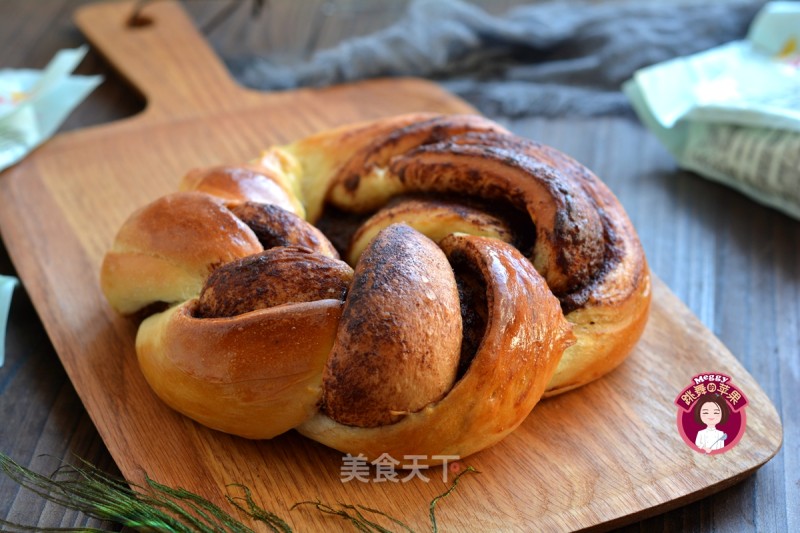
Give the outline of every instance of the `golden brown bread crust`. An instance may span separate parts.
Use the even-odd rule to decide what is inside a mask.
[[[405,417],[397,423],[373,428],[359,428],[340,424],[319,413],[298,428],[301,433],[345,453],[362,454],[373,460],[383,453],[396,457],[422,454],[421,464],[435,464],[443,462],[437,455],[453,455],[463,457],[499,442],[522,422],[539,400],[563,350],[573,342],[569,325],[563,317],[558,302],[528,260],[507,243],[483,237],[452,234],[441,243],[451,262],[456,255],[473,264],[485,281],[488,307],[488,322],[483,340],[468,370],[443,399]]]
[[[380,173],[374,174],[373,172],[387,167],[398,154],[408,153],[420,147],[444,141],[452,137],[469,132],[482,133],[498,132],[507,133],[505,129],[493,122],[479,116],[464,115],[454,116],[435,116],[422,120],[418,120],[401,127],[395,127],[379,135],[373,135],[372,142],[362,144],[359,148],[336,172],[333,178],[334,187],[331,193],[334,203],[338,201],[337,196],[342,194],[348,209],[361,212],[380,207],[378,203],[356,203],[348,195],[361,187],[361,179],[377,183],[383,195],[390,195],[395,191],[391,190],[392,181],[382,182]]]
[[[282,246],[302,247],[329,257],[338,259],[338,253],[330,242],[321,231],[298,216],[276,205],[246,201],[230,207],[231,212],[250,228],[265,249]]]
[[[561,152],[541,144],[501,132],[474,130],[405,151],[401,150],[382,160],[390,162],[383,168],[364,168],[359,180],[348,180],[341,172],[332,177],[330,201],[342,209],[360,210],[385,205],[394,195],[411,193],[457,195],[505,205],[505,209],[525,211],[535,226],[536,238],[530,259],[559,299],[567,318],[576,325],[577,344],[567,351],[547,391],[548,396],[563,392],[592,381],[614,368],[625,359],[642,332],[649,312],[650,294],[649,270],[637,235],[624,210],[609,189],[590,171]],[[395,146],[378,137],[371,144]],[[446,117],[459,122],[461,117]]]
[[[443,253],[436,244],[406,225],[396,223],[381,231],[370,244],[357,264],[335,343],[323,374],[324,391],[322,409],[332,418],[343,424],[362,427],[376,427],[396,422],[408,413],[417,411],[446,394],[455,381],[459,360],[462,332],[459,298],[455,277]]]
[[[437,243],[450,234],[456,232],[492,237],[508,242],[512,242],[513,234],[509,224],[501,218],[476,208],[459,203],[437,199],[416,199],[406,199],[381,210],[364,222],[353,235],[347,253],[347,261],[351,264],[355,264],[364,249],[381,230],[395,223],[402,222],[416,229]]]
[[[203,192],[225,200],[230,204],[248,201],[277,206],[302,217],[305,213],[303,206],[297,199],[273,158],[265,158],[260,163],[232,166],[222,166],[192,170],[184,176],[179,185],[179,190]]]
[[[351,124],[324,131],[299,140],[287,146],[270,149],[263,153],[260,161],[270,161],[274,166],[276,162],[294,185],[294,193],[302,199],[306,210],[306,219],[313,224],[321,215],[332,176],[341,166],[372,140],[385,136],[398,129],[422,120],[431,119],[435,114],[417,113],[392,117],[380,120]]]
[[[497,442],[520,424],[542,395],[558,394],[598,378],[624,360],[645,327],[650,301],[649,270],[635,231],[615,197],[589,170],[557,150],[517,137],[482,117],[415,114],[346,126],[265,151],[255,163],[190,172],[180,186],[188,191],[157,200],[128,219],[104,261],[100,280],[110,303],[120,312],[131,313],[158,302],[176,305],[145,320],[136,339],[140,365],[153,390],[172,407],[208,426],[249,438],[268,438],[293,427],[325,444],[353,454],[426,455],[428,464],[438,462],[432,455],[467,455]],[[350,242],[347,258],[356,271],[355,278],[323,234],[302,219],[316,222],[324,214],[366,220]]]
[[[198,319],[192,316],[194,300],[145,319],[140,328],[135,341],[139,364],[146,379],[158,396],[172,408],[211,428],[253,439],[271,438],[295,427],[314,413],[321,395],[321,374],[335,337],[343,303],[338,300],[319,300],[264,309],[229,318]]]
[[[402,151],[442,137],[445,131],[462,132],[475,128],[481,131],[507,131],[500,126],[484,118],[467,115],[444,116],[428,113],[416,113],[349,125],[315,134],[284,147],[277,148],[277,152],[282,159],[284,167],[294,182],[300,184],[295,190],[303,198],[307,213],[306,219],[314,223],[321,214],[327,196],[338,194],[335,190],[329,190],[332,181],[336,180],[345,183],[352,183],[353,172],[360,165],[367,173],[377,168],[380,164]],[[372,176],[380,188],[389,186],[380,182],[380,174]],[[263,157],[274,159],[276,150],[270,150]],[[366,209],[350,205],[354,210],[361,211]],[[393,193],[387,190],[387,197]],[[287,161],[287,157],[296,163]]]
[[[281,305],[328,299],[344,300],[353,279],[353,270],[345,263],[304,248],[284,247],[280,246],[231,262],[216,269],[208,278],[198,299],[193,315],[199,318],[213,318],[232,317],[260,309],[265,309]]]
[[[525,153],[528,147],[523,141],[517,142],[514,150],[502,145],[516,138],[506,135],[479,136],[483,144],[461,144],[459,138],[421,147],[394,158],[388,172],[382,174],[382,181],[395,184],[388,188],[381,188],[378,194],[370,194],[371,177],[367,175],[354,187],[343,181],[334,181],[332,198],[343,208],[349,204],[373,206],[385,201],[385,191],[390,188],[400,192],[459,194],[495,201],[506,201],[510,207],[527,211],[536,226],[536,249],[532,260],[556,294],[562,294],[583,283],[600,267],[603,261],[603,230],[600,215],[580,188],[569,176]]]
[[[263,249],[253,232],[227,209],[221,200],[208,195],[194,192],[182,192],[163,197],[134,213],[121,228],[116,237],[112,248],[105,256],[100,274],[101,287],[109,302],[121,313],[130,314],[156,302],[175,303],[184,301],[197,295],[206,279],[215,267],[258,252]]]

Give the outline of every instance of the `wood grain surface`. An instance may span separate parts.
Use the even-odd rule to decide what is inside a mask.
[[[656,284],[656,305],[646,338],[630,361],[610,377],[575,394],[543,403],[523,427],[504,443],[469,461],[484,472],[479,482],[465,486],[459,501],[441,509],[443,524],[472,531],[520,522],[538,529],[571,529],[600,522],[631,520],[630,513],[646,505],[655,513],[703,495],[703,491],[675,500],[669,495],[711,483],[733,483],[769,456],[779,442],[769,401],[747,377],[745,366],[782,408],[788,445],[797,446],[797,415],[788,410],[788,398],[797,384],[798,311],[797,264],[798,225],[727,190],[675,171],[669,158],[632,120],[607,119],[578,121],[527,120],[509,124],[512,129],[564,149],[596,170],[620,197],[639,230],[654,271],[664,277],[707,323],[733,338],[743,368],[662,285]],[[2,230],[17,267],[82,398],[125,475],[136,477],[155,456],[167,478],[195,467],[207,473],[184,484],[199,491],[218,489],[214,483],[236,480],[260,485],[264,501],[284,505],[302,496],[310,475],[320,498],[338,498],[340,455],[292,434],[269,443],[246,443],[204,430],[167,411],[156,401],[130,402],[128,397],[147,398],[149,393],[136,370],[131,351],[132,325],[109,314],[95,288],[97,264],[122,218],[146,200],[173,189],[179,175],[190,166],[249,156],[265,143],[280,142],[347,119],[402,111],[397,95],[430,109],[456,109],[460,104],[424,83],[371,84],[356,105],[342,88],[311,97],[299,95],[300,117],[287,107],[287,95],[279,95],[256,116],[248,110],[250,94],[220,115],[202,94],[186,93],[193,106],[151,106],[139,117],[102,129],[87,130],[56,138],[27,163],[0,177],[2,199]],[[114,469],[45,338],[24,292],[15,299],[10,328],[8,363],[0,372],[0,404],[3,415],[0,449],[25,463],[45,471],[72,452]],[[584,448],[585,435],[611,438],[607,413],[593,409],[593,401],[629,406],[626,419],[635,429],[673,440],[671,398],[690,376],[698,353],[718,354],[720,364],[755,400],[747,431],[752,438],[710,465],[678,441],[620,441],[619,449]],[[798,521],[789,498],[797,493],[795,455],[781,453],[753,478],[717,496],[640,524],[638,528],[678,528],[689,523],[703,530],[724,529],[790,530]],[[0,517],[29,522],[44,514],[41,524],[84,524],[86,519],[36,503],[3,480],[0,485]],[[141,106],[116,80],[116,88],[101,90],[93,120],[100,121]],[[393,496],[407,509],[419,509],[411,519],[417,526],[424,521],[424,501],[443,486],[418,483],[392,487]],[[61,21],[66,13],[46,12],[19,17],[8,42],[27,26]],[[564,411],[580,413],[582,424],[542,432],[542,420],[563,420]],[[374,503],[375,486],[358,484],[344,489],[350,500]],[[330,529],[332,521],[294,512],[288,517]],[[196,459],[180,465],[161,459],[194,450]],[[158,77],[142,87],[152,98],[163,85]],[[41,67],[54,49],[76,42],[67,40],[39,53]],[[457,505],[488,510],[465,519]],[[131,434],[113,431],[131,420],[139,420]],[[630,387],[644,379],[655,380],[665,387]],[[215,464],[236,464],[236,477]],[[484,493],[484,485],[505,484],[503,488]],[[72,119],[90,123],[84,109]],[[565,448],[571,461],[554,460]],[[95,55],[85,68],[101,68]],[[179,428],[167,438],[163,427]],[[192,47],[203,58],[210,51]],[[129,70],[130,78],[148,72]],[[102,380],[103,388],[85,386]],[[113,27],[106,17],[100,28]],[[156,426],[151,416],[168,424]],[[275,468],[261,471],[262,462]]]

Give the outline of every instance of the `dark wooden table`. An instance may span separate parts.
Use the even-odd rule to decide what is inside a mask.
[[[775,403],[784,423],[784,446],[778,455],[750,478],[715,495],[627,527],[623,531],[800,531],[800,412],[796,407],[800,380],[800,223],[762,206],[733,191],[677,169],[670,155],[632,118],[546,120],[533,118],[507,123],[513,131],[558,147],[591,167],[614,189],[637,227],[652,268],[742,362]],[[6,363],[0,370],[0,450],[26,466],[47,474],[63,461],[81,457],[114,474],[116,468],[71,385],[23,288],[15,292],[8,328]],[[242,7],[221,24],[214,23],[214,14],[225,4],[206,1],[189,2],[188,9],[199,25],[215,26],[209,37],[219,49],[230,51],[243,43],[241,28],[247,26],[249,43],[296,55],[327,46],[346,36],[370,31],[391,22],[406,2],[382,2],[356,15],[340,19],[320,17],[322,1],[305,2],[273,1],[259,17],[248,22],[249,10]],[[82,2],[69,0],[3,0],[0,4],[0,68],[43,68],[57,50],[82,44],[84,40],[71,21],[71,12]],[[90,53],[77,72],[103,74],[107,80],[69,118],[62,131],[112,121],[138,112],[144,104],[95,52]],[[0,478],[0,518],[45,527],[114,527],[46,503],[4,478]],[[0,274],[16,274],[4,248],[0,246]],[[490,10],[499,12],[516,1],[484,3]]]

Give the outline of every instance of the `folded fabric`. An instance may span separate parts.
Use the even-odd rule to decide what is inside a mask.
[[[243,85],[264,90],[280,90],[303,86],[317,87],[381,76],[416,76],[439,80],[447,89],[473,103],[482,112],[493,117],[537,115],[546,116],[586,116],[627,113],[631,109],[619,86],[639,68],[667,59],[696,52],[745,36],[746,28],[762,2],[748,0],[663,3],[563,4],[541,4],[516,7],[501,16],[492,17],[477,7],[458,0],[414,0],[405,15],[394,24],[371,35],[351,39],[317,53],[308,60],[289,65],[261,50],[252,55],[225,58],[230,70]]]
[[[5,358],[5,340],[6,328],[13,290],[18,282],[16,277],[0,275],[0,367],[3,366]]]

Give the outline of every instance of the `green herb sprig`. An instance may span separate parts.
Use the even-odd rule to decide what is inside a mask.
[[[146,476],[144,487],[107,474],[84,460],[79,460],[78,464],[65,464],[48,477],[26,468],[0,452],[0,471],[16,483],[46,500],[68,509],[79,511],[88,516],[145,532],[206,533],[254,533],[253,529],[244,524],[213,503],[185,489],[166,486]],[[399,519],[379,510],[360,505],[338,503],[336,508],[318,501],[297,502],[290,510],[305,506],[311,506],[320,512],[347,520],[358,531],[373,533],[391,533],[391,530],[370,519],[366,515],[380,515],[404,531],[413,533],[413,529]],[[243,496],[226,495],[227,500],[239,510],[253,520],[264,524],[274,533],[293,533],[292,529],[284,519],[256,503],[249,488],[235,483],[228,489],[241,489]],[[0,525],[4,531],[46,531],[104,533],[112,531],[93,528],[44,528],[13,523],[0,519]],[[429,502],[429,514],[432,533],[439,533],[435,510],[437,502],[453,493],[461,477],[468,473],[479,473],[473,467],[467,467],[456,476],[448,489]]]

